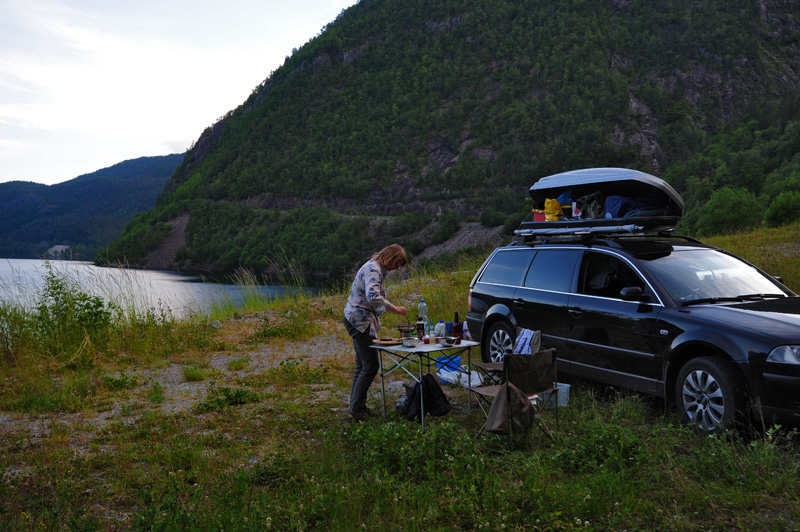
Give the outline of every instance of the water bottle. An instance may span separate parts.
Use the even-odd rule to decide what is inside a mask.
[[[445,324],[443,320],[440,320],[435,327],[435,336],[440,337],[446,336],[445,335]]]
[[[418,306],[418,317],[422,319],[422,320],[426,325],[428,322],[427,314],[428,312],[428,307],[423,298]]]

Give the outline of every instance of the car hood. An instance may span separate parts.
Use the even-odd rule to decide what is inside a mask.
[[[692,314],[714,321],[725,323],[737,328],[745,328],[763,333],[774,337],[782,341],[800,341],[800,297],[787,297],[787,298],[748,302],[733,304],[700,305],[689,307]]]

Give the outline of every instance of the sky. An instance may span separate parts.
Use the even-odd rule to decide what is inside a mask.
[[[292,53],[315,36],[356,0],[0,0],[0,182],[21,181],[55,184],[134,158],[185,152],[207,127],[239,105]]]

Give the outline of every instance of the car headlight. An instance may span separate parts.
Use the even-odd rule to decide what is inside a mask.
[[[772,351],[767,358],[767,362],[787,364],[800,365],[800,346],[780,346],[772,350]]]

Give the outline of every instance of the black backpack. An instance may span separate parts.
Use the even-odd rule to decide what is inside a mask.
[[[431,374],[427,374],[423,376],[421,383],[416,383],[408,395],[406,403],[405,414],[406,419],[411,420],[417,419],[421,421],[420,411],[421,393],[425,395],[423,396],[425,409],[425,415],[442,416],[449,412],[452,407],[435,377]]]

